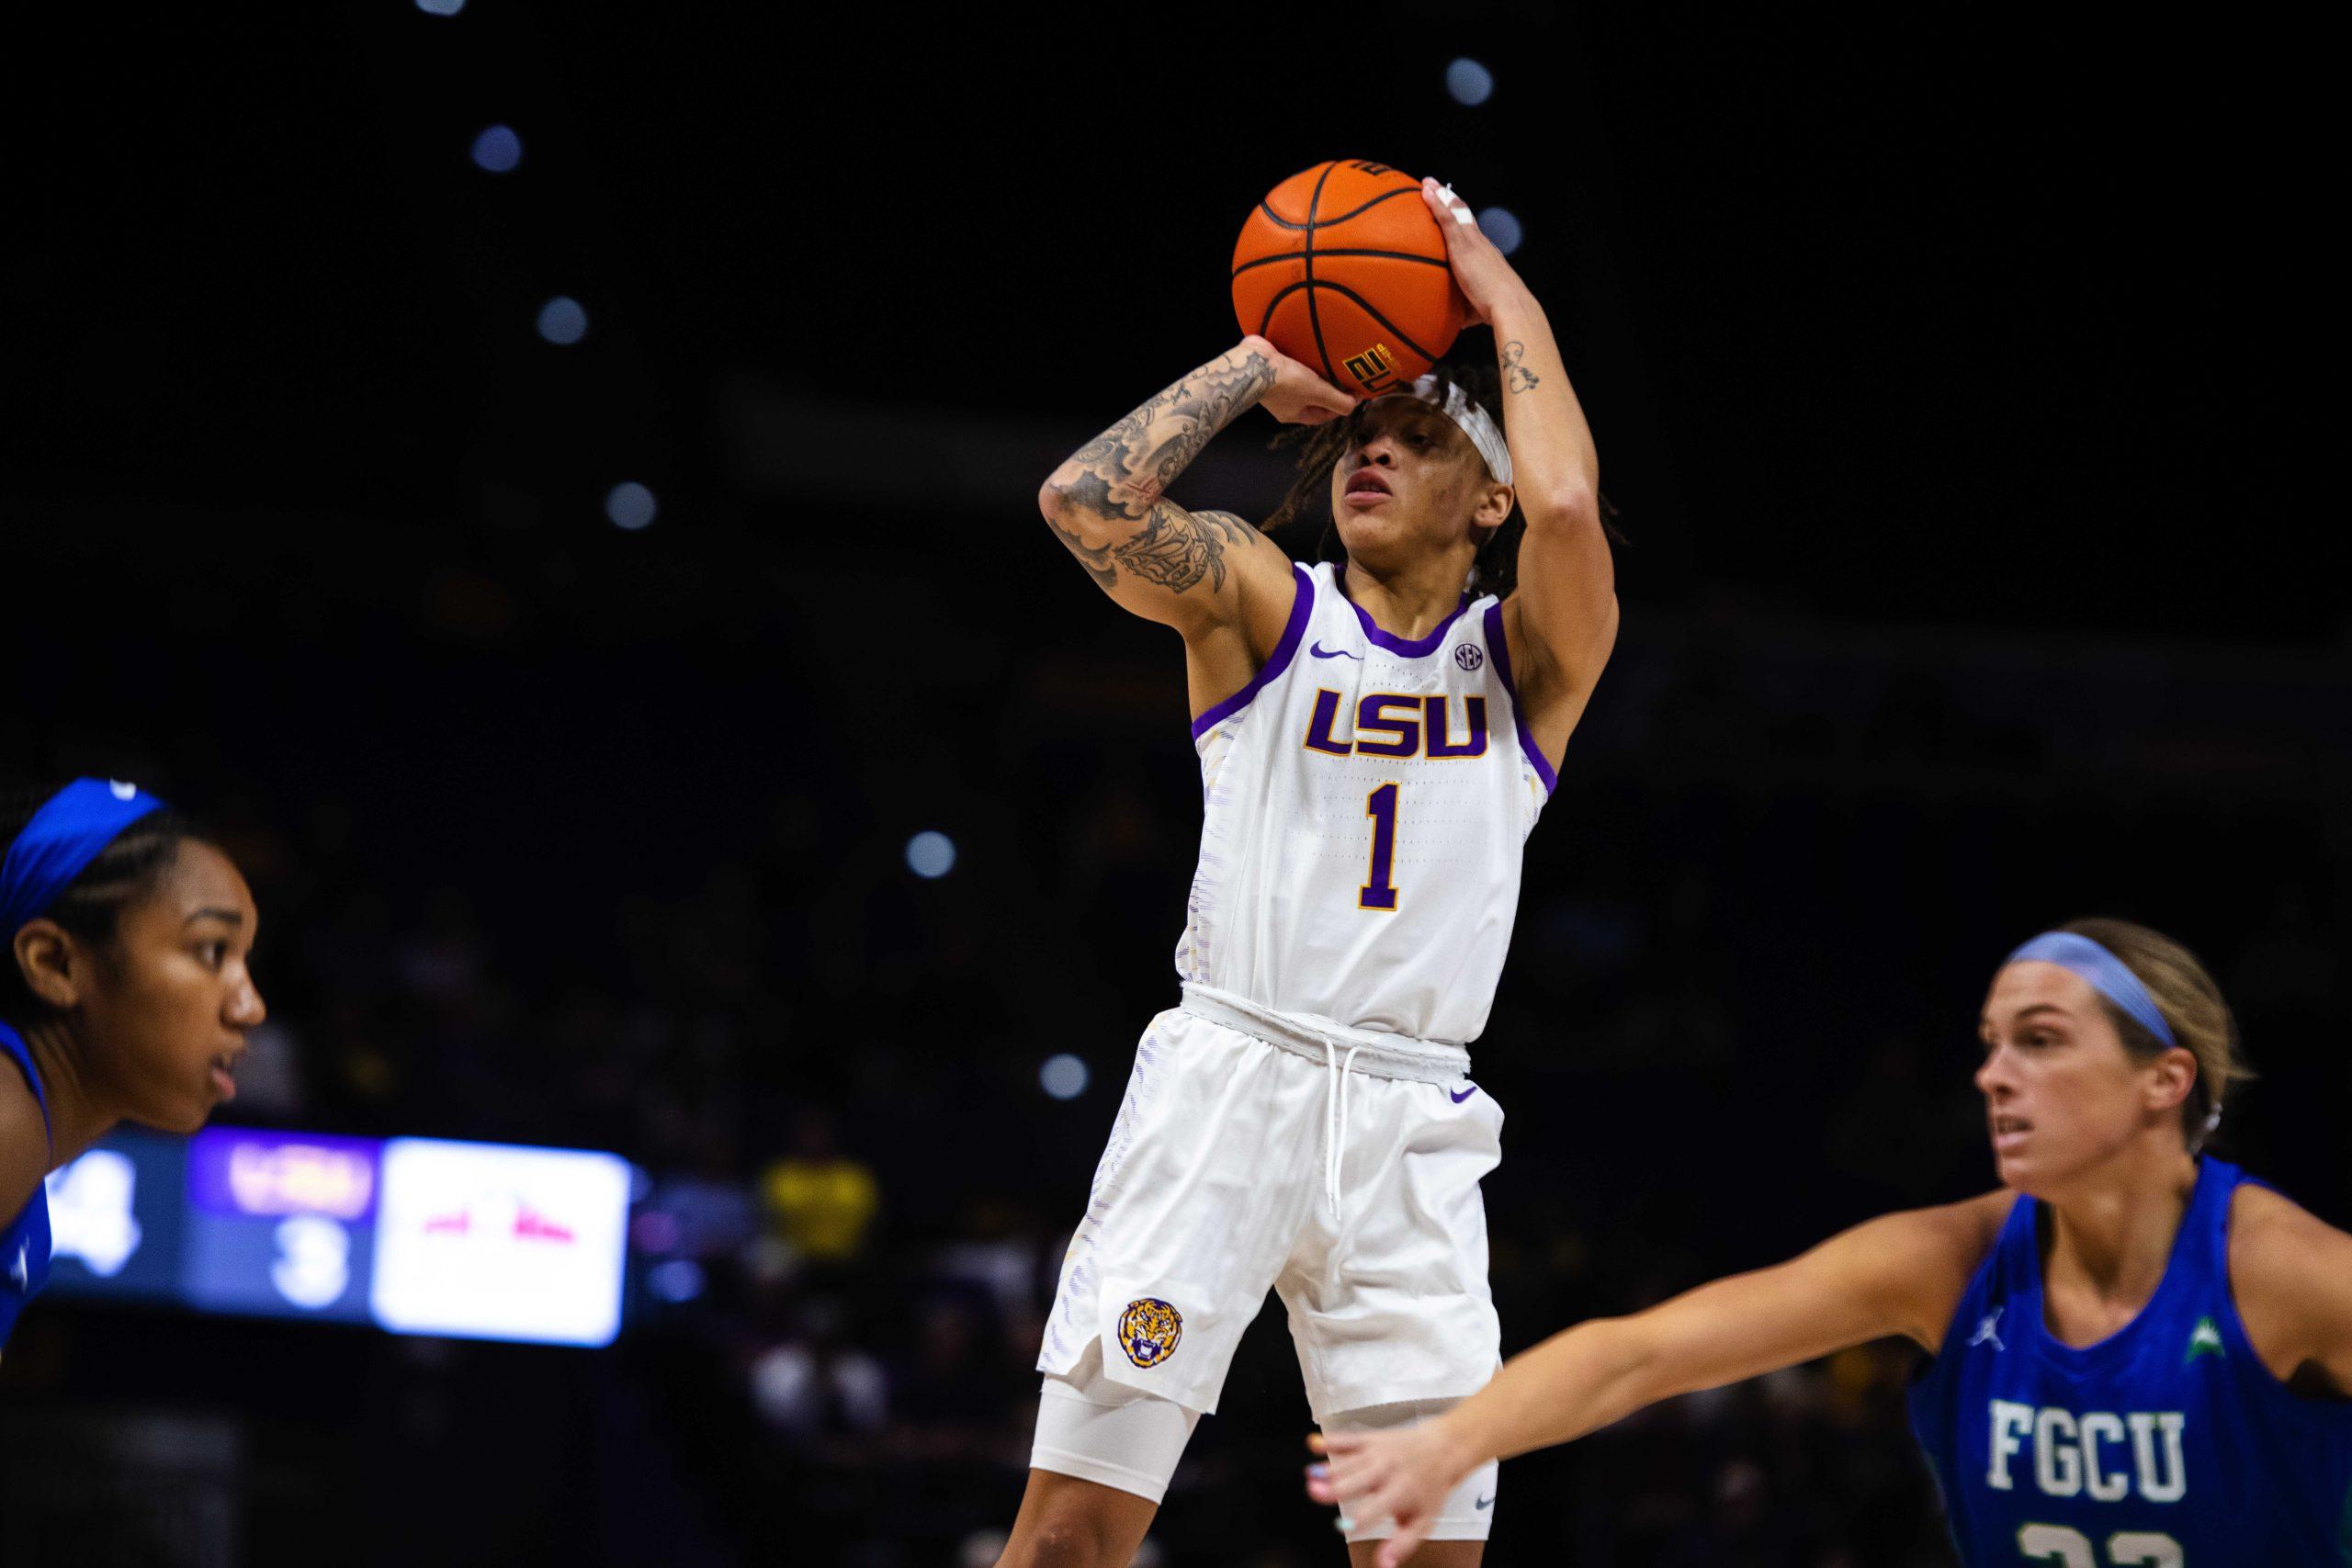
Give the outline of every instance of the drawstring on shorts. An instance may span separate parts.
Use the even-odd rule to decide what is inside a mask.
[[[1284,1012],[1196,981],[1183,984],[1183,1008],[1191,1013],[1277,1048],[1321,1064],[1328,1073],[1325,1114],[1326,1195],[1336,1225],[1342,1213],[1340,1180],[1347,1124],[1348,1077],[1358,1070],[1374,1077],[1452,1086],[1465,1081],[1469,1072],[1469,1054],[1462,1044],[1358,1029],[1319,1015]]]
[[[1336,1226],[1341,1216],[1340,1190],[1341,1158],[1345,1142],[1347,1080],[1361,1043],[1350,1045],[1344,1062],[1339,1057],[1337,1043],[1327,1037],[1323,1041],[1326,1050],[1326,1066],[1330,1069],[1327,1088],[1326,1140],[1326,1191]]]

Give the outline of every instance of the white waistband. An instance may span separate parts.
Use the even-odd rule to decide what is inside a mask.
[[[1189,981],[1182,984],[1183,1010],[1321,1064],[1330,1058],[1332,1048],[1350,1054],[1350,1068],[1381,1077],[1439,1083],[1455,1083],[1469,1076],[1470,1055],[1463,1045],[1354,1028],[1319,1015],[1290,1013],[1270,1009],[1213,987]]]

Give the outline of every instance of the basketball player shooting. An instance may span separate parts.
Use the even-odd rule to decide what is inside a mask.
[[[1254,335],[1176,381],[1081,448],[1046,480],[1039,500],[1054,533],[1114,601],[1182,636],[1205,800],[1201,853],[1176,958],[1183,1002],[1150,1021],[1064,1266],[1037,1367],[1045,1375],[1030,1479],[1001,1564],[1125,1564],[1141,1542],[1199,1415],[1213,1411],[1235,1347],[1271,1286],[1283,1300],[1314,1416],[1326,1432],[1390,1429],[1434,1416],[1485,1385],[1500,1362],[1478,1179],[1498,1163],[1502,1111],[1470,1078],[1467,1043],[1484,1029],[1516,911],[1523,842],[1554,786],[1558,762],[1612,647],[1618,616],[1592,438],[1542,308],[1450,188],[1421,183],[1471,319],[1494,332],[1498,413],[1442,370],[1360,402]],[[1315,424],[1300,484],[1327,495],[1346,560],[1303,567],[1238,514],[1178,506],[1169,487],[1214,436],[1255,404],[1287,423]],[[1495,1469],[1486,1465],[1450,1494],[1412,1562],[1442,1568],[1477,1563],[1494,1515]],[[1351,1560],[1367,1563],[1386,1529],[1380,1520],[1349,1531]]]

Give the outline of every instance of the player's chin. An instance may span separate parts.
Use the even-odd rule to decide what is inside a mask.
[[[1351,555],[1361,558],[1370,553],[1397,550],[1410,546],[1417,536],[1410,518],[1404,514],[1396,497],[1381,497],[1380,503],[1360,508],[1344,498],[1334,513],[1342,544]]]
[[[185,1101],[150,1105],[128,1115],[126,1120],[158,1132],[181,1135],[192,1134],[203,1129],[218,1102],[208,1095],[201,1102]]]
[[[154,1104],[143,1114],[132,1119],[157,1130],[178,1134],[191,1134],[201,1130],[225,1100],[214,1085],[209,1075],[200,1087],[172,1097],[170,1100]]]
[[[2056,1183],[2054,1173],[2046,1160],[2038,1158],[2033,1152],[2007,1152],[1996,1150],[1995,1156],[1996,1176],[2004,1187],[2026,1196],[2046,1197]]]

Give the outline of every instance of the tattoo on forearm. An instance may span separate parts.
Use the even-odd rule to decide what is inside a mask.
[[[1069,460],[1083,472],[1065,489],[1074,501],[1089,511],[1137,523],[1145,522],[1168,487],[1219,431],[1275,384],[1274,368],[1262,354],[1249,353],[1237,364],[1222,358],[1167,388],[1082,447]]]
[[[1221,558],[1228,541],[1246,540],[1254,530],[1235,513],[1209,511],[1190,513],[1169,502],[1154,504],[1143,527],[1125,542],[1113,547],[1111,554],[1135,576],[1181,593],[1208,577],[1212,593],[1222,588],[1227,571]]]
[[[1500,355],[1500,364],[1506,374],[1508,390],[1514,393],[1526,391],[1539,384],[1541,378],[1522,366],[1523,344],[1513,340],[1503,346]]]
[[[1274,366],[1261,353],[1246,353],[1238,362],[1225,357],[1175,382],[1082,447],[1063,467],[1078,472],[1055,485],[1075,513],[1123,525],[1123,536],[1100,547],[1091,547],[1080,534],[1049,516],[1054,532],[1104,591],[1114,589],[1122,565],[1136,578],[1181,593],[1207,580],[1213,592],[1223,587],[1227,571],[1222,554],[1235,541],[1246,542],[1256,530],[1234,513],[1187,511],[1162,499],[1167,488],[1218,432],[1275,384]]]

